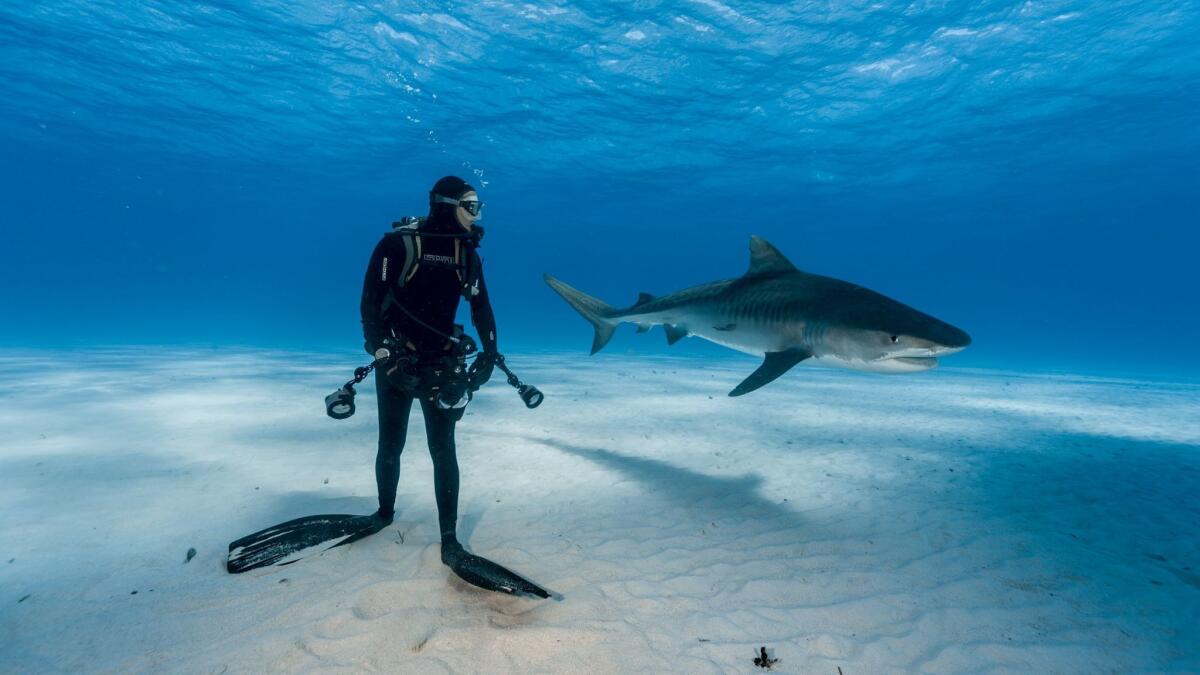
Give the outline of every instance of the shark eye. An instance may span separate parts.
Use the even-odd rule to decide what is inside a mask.
[[[898,336],[896,335],[891,335],[890,338],[891,342],[894,344],[898,342]]]

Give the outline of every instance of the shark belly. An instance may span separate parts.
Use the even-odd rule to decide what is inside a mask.
[[[744,328],[739,326],[728,330],[719,330],[709,327],[699,330],[691,331],[695,336],[725,347],[750,355],[761,357],[769,352],[786,350],[778,335],[763,327],[748,326]]]
[[[685,311],[666,311],[627,316],[622,319],[643,326],[666,324],[685,328],[688,334],[746,354],[761,357],[770,352],[783,351],[797,346],[790,336],[796,333],[789,324],[765,321],[752,317],[736,317],[712,308],[692,307]]]

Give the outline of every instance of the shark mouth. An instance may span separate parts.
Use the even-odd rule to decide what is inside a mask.
[[[934,357],[895,357],[874,361],[870,370],[885,373],[898,373],[917,372],[934,368],[938,363],[938,359]]]
[[[937,357],[895,357],[884,361],[890,361],[909,366],[931,368],[937,365],[938,361]]]
[[[844,360],[833,357],[818,357],[818,361],[826,362],[853,370],[886,374],[899,373],[912,373],[932,369],[938,365],[938,358],[928,356],[901,356],[864,361],[860,360]]]

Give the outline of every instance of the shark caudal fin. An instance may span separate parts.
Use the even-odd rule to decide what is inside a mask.
[[[616,311],[613,307],[566,284],[547,274],[543,276],[547,284],[594,326],[595,334],[591,350],[591,355],[597,353],[610,341],[619,322],[609,318]]]

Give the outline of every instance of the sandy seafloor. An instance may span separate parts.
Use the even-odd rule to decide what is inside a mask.
[[[1076,673],[1200,671],[1200,386],[1186,384],[947,368],[908,376],[867,375],[802,367],[762,390],[735,400],[724,394],[757,365],[747,357],[718,362],[645,356],[510,355],[512,367],[548,394],[544,406],[529,412],[499,377],[481,393],[458,428],[462,484],[460,532],[471,549],[520,571],[561,596],[551,602],[512,598],[467,587],[439,563],[430,463],[417,413],[401,476],[397,522],[379,535],[287,567],[231,577],[223,568],[228,541],[268,525],[306,514],[373,511],[375,425],[373,389],[364,386],[358,415],[340,423],[324,416],[322,398],[348,377],[359,356],[236,350],[4,353],[0,368],[0,672],[750,672],[760,644],[779,660],[776,673],[963,672]]]

